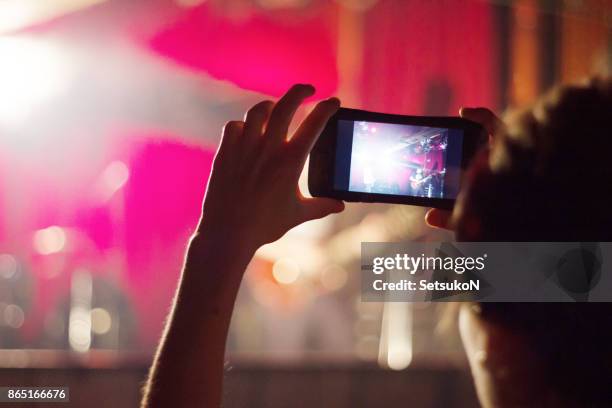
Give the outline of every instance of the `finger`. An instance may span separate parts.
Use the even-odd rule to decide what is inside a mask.
[[[306,98],[313,95],[315,91],[314,87],[310,85],[305,85],[299,84],[293,86],[275,105],[270,116],[265,133],[265,137],[271,140],[284,141],[286,137],[290,123],[297,109]]]
[[[220,149],[225,146],[229,146],[235,144],[241,135],[242,135],[245,123],[241,121],[229,121],[224,125],[222,133],[222,137],[220,145]]]
[[[432,227],[444,229],[451,229],[450,224],[451,217],[452,213],[451,211],[432,208],[427,212],[425,216],[425,220],[428,225]]]
[[[248,138],[256,138],[261,136],[274,106],[274,102],[266,100],[258,103],[248,110],[245,116],[244,136]]]
[[[291,140],[291,144],[295,146],[296,152],[305,160],[306,157],[332,115],[336,113],[340,106],[340,101],[336,98],[331,98],[318,103],[313,110],[300,125]]]
[[[322,218],[330,214],[342,212],[345,207],[344,202],[328,198],[302,198],[302,217],[303,222],[306,221]]]
[[[483,126],[490,135],[494,135],[504,126],[502,121],[490,110],[486,108],[481,107],[473,108],[469,108],[465,107],[460,109],[460,116],[464,118],[472,121],[478,123]]]

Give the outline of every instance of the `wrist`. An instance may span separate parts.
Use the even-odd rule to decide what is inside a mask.
[[[245,271],[257,248],[251,244],[246,236],[230,229],[213,229],[208,227],[199,228],[189,242],[181,286],[206,291],[205,295],[210,296],[237,291]]]
[[[199,250],[219,249],[225,252],[231,251],[237,255],[248,255],[252,256],[259,247],[254,238],[254,234],[245,225],[236,225],[230,222],[214,222],[210,220],[201,220],[195,233],[191,238],[190,243],[190,247],[194,247]]]

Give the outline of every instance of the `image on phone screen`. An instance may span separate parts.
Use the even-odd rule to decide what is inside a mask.
[[[364,193],[450,199],[456,199],[459,188],[462,154],[463,130],[389,123],[345,120],[339,120],[337,131],[336,167],[334,181],[334,187],[339,190]]]

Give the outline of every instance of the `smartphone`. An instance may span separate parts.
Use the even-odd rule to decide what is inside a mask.
[[[458,117],[433,117],[393,115],[346,108],[341,108],[329,121],[310,154],[308,174],[308,185],[311,196],[335,198],[346,201],[392,203],[451,209],[460,190],[464,171],[480,147],[487,142],[488,136],[484,128],[478,124]]]

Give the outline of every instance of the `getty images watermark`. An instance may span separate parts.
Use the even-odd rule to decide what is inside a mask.
[[[605,302],[612,301],[612,243],[587,242],[541,243],[486,242],[458,243],[445,242],[427,243],[362,243],[362,301],[474,301],[507,302]]]

